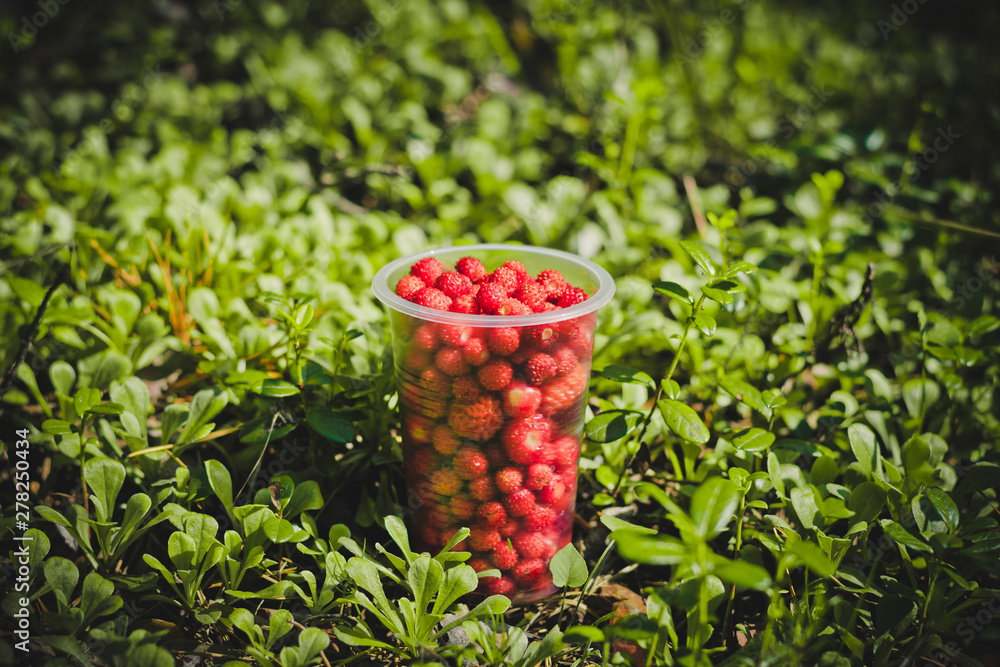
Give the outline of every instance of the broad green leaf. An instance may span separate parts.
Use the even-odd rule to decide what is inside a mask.
[[[703,313],[694,316],[693,320],[694,326],[707,336],[711,336],[715,333],[717,325],[716,320],[712,317]]]
[[[125,470],[123,465],[117,461],[106,458],[94,458],[84,464],[84,478],[91,490],[90,498],[94,502],[96,514],[98,521],[110,521],[113,517],[115,502],[125,480]]]
[[[428,605],[437,593],[441,586],[444,578],[444,572],[440,563],[431,558],[430,554],[424,553],[417,557],[410,566],[407,572],[407,581],[413,594],[417,613],[422,614],[426,613]]]
[[[879,452],[877,442],[874,434],[868,426],[858,423],[854,423],[848,429],[849,440],[854,455],[864,471],[869,474],[878,469]]]
[[[311,427],[324,437],[334,442],[346,443],[355,440],[355,431],[353,425],[343,417],[329,409],[314,409],[307,414],[307,421]]]
[[[887,495],[885,490],[875,482],[862,482],[851,493],[848,504],[849,509],[855,513],[855,520],[866,523],[870,523],[878,517],[885,506]]]
[[[463,596],[475,590],[478,584],[478,578],[474,569],[467,565],[462,564],[451,568],[444,572],[443,580],[439,588],[432,610],[432,614],[443,614],[456,601]]]
[[[358,627],[354,627],[343,625],[334,625],[333,631],[338,640],[350,646],[364,646],[380,648],[390,650],[396,650],[396,647],[382,641],[375,639],[369,634],[364,634]],[[310,628],[317,630],[319,628]]]
[[[691,305],[694,305],[695,301],[693,297],[687,289],[677,283],[668,281],[655,281],[652,286],[655,291],[670,297],[682,300]]]
[[[322,651],[328,647],[330,643],[330,639],[327,633],[319,627],[308,627],[299,634],[299,658],[304,666],[312,663]]]
[[[740,273],[749,274],[753,273],[756,269],[754,265],[746,261],[736,261],[729,265],[721,274],[723,278],[732,278]]]
[[[168,444],[173,436],[178,432],[188,418],[191,410],[187,404],[170,404],[164,410],[161,419],[161,444]]]
[[[959,511],[956,504],[947,493],[940,489],[936,488],[928,488],[925,493],[933,506],[948,526],[949,532],[954,532],[957,528],[959,524]]]
[[[771,585],[771,580],[767,571],[761,566],[742,560],[731,561],[719,556],[714,556],[712,572],[722,580],[742,587],[765,592]]]
[[[585,583],[589,575],[588,569],[585,561],[575,546],[571,542],[559,550],[552,558],[549,564],[549,568],[552,574],[553,582],[557,587],[578,587]]]
[[[146,423],[150,408],[150,397],[149,390],[145,382],[135,376],[127,378],[124,382],[112,383],[109,393],[112,400],[123,405],[127,412],[135,417],[139,426],[139,433],[144,436],[148,433]]]
[[[91,414],[100,415],[120,415],[125,411],[125,407],[119,403],[111,402],[105,402],[93,406],[88,410]]]
[[[600,517],[601,523],[611,531],[627,530],[642,534],[656,534],[656,530],[652,528],[636,525],[621,519],[615,516],[605,514]]]
[[[733,444],[738,450],[750,452],[761,452],[767,450],[775,439],[774,434],[760,428],[754,427],[744,431],[733,439]]]
[[[132,371],[132,364],[129,358],[113,350],[107,349],[90,379],[90,386],[101,391],[107,390],[113,382],[121,379]],[[97,400],[91,406],[96,409]]]
[[[84,615],[84,619],[88,620],[114,613],[122,607],[124,600],[120,597],[113,596],[114,590],[114,583],[105,579],[95,572],[91,572],[84,580],[82,590],[80,605]]]
[[[904,402],[911,417],[918,418],[924,410],[935,403],[940,396],[940,389],[938,384],[928,378],[913,378],[903,383],[902,394]]]
[[[228,395],[220,389],[204,389],[195,394],[190,404],[188,417],[177,443],[184,444],[194,441],[199,430],[205,425],[228,404]]]
[[[725,529],[734,516],[739,502],[740,493],[738,487],[732,481],[719,477],[711,477],[700,485],[693,495],[689,512],[694,524],[696,534],[704,540],[710,540]]]
[[[265,647],[269,649],[274,643],[278,639],[289,632],[293,626],[293,616],[288,610],[280,609],[270,615],[268,636]]]
[[[220,462],[214,459],[211,459],[205,462],[205,466],[209,484],[227,512],[231,512],[234,505],[232,483],[230,474],[226,467]]]
[[[605,635],[599,628],[587,625],[576,625],[569,628],[563,635],[563,640],[568,643],[577,643],[581,644],[592,643],[603,643],[605,640]]]
[[[681,241],[679,244],[710,277],[716,275],[716,269],[707,252],[697,242],[687,241]]]
[[[645,417],[644,413],[632,410],[607,410],[600,413],[588,422],[585,430],[587,438],[594,442],[603,443],[614,442],[629,435],[640,425]]]
[[[71,561],[61,557],[55,556],[47,559],[44,564],[43,570],[46,581],[52,588],[62,606],[67,608],[74,599],[73,593],[79,579],[79,572],[76,565]]]
[[[387,532],[400,549],[407,562],[407,563],[413,563],[413,554],[410,547],[407,530],[403,521],[398,517],[394,515],[389,515],[385,517],[384,524]],[[335,548],[331,528],[331,548]]]
[[[284,422],[280,419],[275,420],[273,415],[252,420],[244,424],[240,431],[239,439],[242,444],[257,445],[276,441],[292,432],[297,426],[299,422]],[[272,431],[271,427],[272,423],[276,424]]]
[[[750,407],[768,416],[767,406],[764,402],[760,391],[755,387],[747,382],[728,376],[724,376],[720,381],[720,386],[733,396],[737,398]]]
[[[921,540],[909,533],[903,526],[896,522],[891,520],[885,520],[883,524],[884,531],[890,538],[898,544],[919,551],[928,552],[932,552],[931,547]]]
[[[612,364],[598,371],[594,371],[594,375],[610,379],[617,382],[624,383],[642,384],[654,388],[655,384],[651,376],[644,372],[622,365]]]
[[[700,289],[704,295],[710,299],[724,305],[732,304],[735,300],[731,293],[720,289],[704,286]]]
[[[699,444],[706,444],[710,437],[710,432],[696,411],[684,403],[670,399],[662,399],[656,404],[670,430],[683,439]]]
[[[648,535],[628,530],[612,532],[611,538],[617,542],[620,555],[626,559],[638,563],[656,565],[674,565],[682,562],[690,555],[687,546],[675,537],[663,535]]]
[[[42,430],[46,433],[53,435],[68,435],[73,433],[72,426],[69,422],[57,419],[48,419],[42,422]]]
[[[282,398],[296,395],[300,393],[299,388],[287,381],[274,378],[268,378],[257,383],[252,387],[252,391],[266,397],[273,398]]]
[[[829,577],[833,575],[836,570],[835,564],[829,558],[816,544],[795,538],[786,540],[785,545],[785,551],[796,556],[811,570],[823,577]]]
[[[55,391],[69,397],[76,379],[76,372],[72,365],[63,360],[56,360],[49,368],[48,373]]]
[[[283,519],[291,519],[304,511],[320,510],[324,504],[323,497],[317,482],[313,480],[309,480],[296,486],[282,512]]]
[[[808,488],[795,487],[790,492],[791,501],[800,522],[805,529],[812,529],[815,527],[814,518],[819,511],[812,485]]]

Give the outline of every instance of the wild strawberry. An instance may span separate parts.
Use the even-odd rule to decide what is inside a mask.
[[[489,391],[498,391],[503,389],[510,383],[513,373],[510,363],[501,359],[497,359],[489,362],[482,366],[477,373],[480,384]]]
[[[436,348],[438,344],[438,338],[436,328],[433,324],[425,324],[416,328],[413,335],[413,344],[414,348],[428,350],[432,350]]]
[[[433,450],[423,447],[411,451],[408,457],[408,468],[417,476],[423,477],[428,475],[438,468],[438,459]]]
[[[526,268],[520,261],[514,260],[508,260],[502,264],[502,266],[513,271],[518,276],[519,282],[523,283],[526,280],[532,280]]]
[[[497,488],[501,493],[508,494],[513,493],[521,489],[523,485],[523,475],[520,469],[513,467],[507,467],[497,472],[495,479]]]
[[[472,327],[458,325],[438,324],[437,329],[438,336],[443,343],[451,347],[463,347],[471,337],[473,332]]]
[[[420,277],[410,275],[406,275],[397,282],[396,289],[396,294],[402,298],[407,300],[411,300],[417,292],[428,286]]]
[[[520,522],[517,518],[508,517],[507,522],[502,526],[498,528],[498,531],[503,538],[510,538],[522,531],[522,527]]]
[[[476,515],[480,520],[483,525],[492,528],[498,528],[506,523],[507,517],[506,512],[502,504],[494,501],[483,504],[477,510]]]
[[[489,465],[485,456],[480,450],[469,447],[464,447],[455,456],[453,464],[455,472],[462,478],[468,480],[473,480],[479,478],[487,472]]]
[[[472,293],[472,283],[470,279],[460,273],[452,271],[445,271],[436,280],[434,284],[435,287],[453,300],[460,296]]]
[[[517,563],[519,559],[516,550],[509,544],[505,541],[502,542],[493,548],[492,555],[492,561],[495,567],[501,570],[508,570],[514,567]]]
[[[543,454],[544,461],[560,470],[565,470],[572,467],[576,464],[579,452],[579,442],[574,438],[567,436],[563,436],[548,443]]]
[[[469,498],[462,496],[454,496],[449,503],[449,507],[453,517],[459,521],[466,521],[472,518],[475,514],[477,504]]]
[[[403,405],[412,412],[431,419],[438,419],[447,413],[447,406],[442,399],[446,396],[419,386],[425,383],[421,380],[420,385],[414,384],[406,384],[400,390],[400,400]]]
[[[480,288],[476,296],[476,300],[482,313],[485,314],[495,314],[497,310],[509,296],[504,285],[497,283],[491,283],[485,282],[480,284]]]
[[[431,363],[433,356],[426,350],[420,349],[415,347],[411,347],[404,358],[402,365],[405,370],[414,375],[418,374]]]
[[[509,514],[516,517],[527,515],[535,506],[535,495],[529,490],[524,488],[507,495],[504,500],[505,506]]]
[[[478,501],[485,502],[492,500],[496,495],[496,489],[491,478],[487,476],[483,476],[469,483],[469,491],[471,496]]]
[[[492,274],[487,279],[487,284],[492,283],[501,285],[505,291],[505,295],[509,297],[518,289],[521,281],[518,274],[515,270],[505,266],[501,266],[494,270]]]
[[[566,346],[570,349],[577,355],[578,359],[588,359],[592,356],[593,348],[593,338],[590,332],[581,330],[579,335],[573,340],[566,343]]]
[[[520,344],[520,335],[517,329],[507,327],[489,328],[487,335],[487,341],[489,349],[494,353],[501,356],[508,356],[516,351]]]
[[[525,587],[533,587],[543,578],[545,571],[545,564],[543,560],[539,558],[532,558],[519,561],[515,566],[513,572],[514,579],[521,585]]]
[[[543,271],[538,274],[537,279],[538,283],[545,289],[548,299],[553,301],[558,299],[566,288],[568,284],[558,270],[549,269]]]
[[[530,531],[539,531],[552,525],[556,517],[556,514],[552,507],[547,505],[536,505],[530,512],[523,517],[523,522],[526,529]]]
[[[459,376],[468,373],[470,369],[469,365],[464,361],[462,350],[458,348],[448,347],[438,351],[435,356],[435,365],[442,371],[450,376]]]
[[[405,430],[405,434],[408,438],[410,442],[419,443],[427,443],[431,442],[431,436],[434,423],[431,419],[420,415],[411,415],[406,419]]]
[[[419,535],[421,540],[425,545],[432,546],[437,546],[440,541],[440,532],[431,525],[425,522],[421,526]]]
[[[411,265],[409,273],[422,279],[428,285],[434,285],[436,280],[443,273],[444,268],[436,258],[431,257],[427,257]]]
[[[498,445],[491,445],[486,448],[484,453],[491,467],[497,468],[501,468],[509,463],[507,456],[502,447]]]
[[[555,304],[561,308],[567,308],[585,301],[588,297],[585,291],[577,287],[567,287],[559,297]]]
[[[577,362],[577,356],[567,347],[561,347],[552,353],[552,357],[555,361],[557,365],[557,375],[566,375],[570,373],[576,368]]]
[[[468,375],[455,378],[451,386],[452,393],[459,402],[464,402],[469,403],[479,399],[482,395],[481,387],[475,377]]]
[[[529,465],[527,479],[524,485],[533,490],[539,490],[549,484],[554,477],[554,473],[551,467],[543,463]]]
[[[481,580],[481,584],[490,595],[509,595],[515,588],[515,583],[510,577],[487,577]]]
[[[504,419],[498,400],[489,396],[483,396],[470,402],[457,402],[452,405],[448,417],[449,424],[457,435],[477,441],[484,441],[493,436],[502,424]]]
[[[558,340],[558,333],[557,324],[546,324],[527,327],[525,330],[526,336],[534,348],[543,351],[548,351],[555,347]]]
[[[556,375],[558,370],[558,365],[552,356],[544,353],[536,353],[529,358],[523,370],[526,378],[528,382],[534,385],[540,385],[546,380]]]
[[[428,510],[425,521],[441,531],[454,530],[455,526],[449,512],[443,506],[433,506]]]
[[[440,495],[447,496],[451,496],[461,490],[463,483],[461,479],[454,471],[443,469],[433,472],[430,476],[430,481],[434,492]]]
[[[502,396],[504,414],[515,417],[525,417],[535,413],[540,405],[542,396],[540,389],[519,380],[513,380],[504,390]]]
[[[451,394],[451,377],[446,374],[437,367],[430,367],[421,372],[419,386],[434,398],[445,398]]]
[[[495,529],[482,526],[472,526],[469,538],[469,544],[473,550],[482,552],[492,550],[501,540],[499,533]]]
[[[434,309],[447,311],[452,303],[451,299],[435,288],[426,287],[422,289],[413,295],[412,302],[418,305]]]
[[[581,334],[581,329],[577,318],[572,320],[565,320],[554,325],[560,342],[566,343],[577,340]]]
[[[551,436],[552,432],[552,422],[546,418],[535,415],[530,417],[513,419],[503,430],[501,439],[508,455],[513,462],[521,464],[530,464],[539,462],[542,455],[542,449]]]
[[[551,415],[573,406],[586,390],[588,381],[587,373],[582,368],[577,368],[568,375],[551,379],[542,386],[542,400],[539,410],[540,414]]]
[[[517,299],[512,297],[505,300],[496,311],[496,315],[512,316],[532,314],[532,309]]]
[[[564,496],[566,492],[566,485],[560,477],[556,477],[547,485],[538,492],[537,497],[541,502],[554,505],[560,501]]]
[[[548,540],[538,533],[532,532],[523,532],[512,538],[515,548],[522,557],[529,558],[551,558],[554,554],[556,550],[554,545]]]
[[[489,276],[483,264],[479,259],[472,257],[463,257],[456,262],[455,267],[459,273],[467,277],[473,282],[478,282]]]
[[[524,304],[534,312],[543,312],[546,303],[547,295],[545,288],[535,281],[530,279],[523,282],[513,296],[515,298]]]
[[[466,563],[478,573],[494,568],[494,566],[491,562],[484,558],[472,558]]]
[[[470,293],[454,298],[452,303],[449,307],[449,311],[464,314],[480,314],[481,310],[474,294]]]
[[[463,347],[463,357],[466,362],[472,366],[481,366],[489,360],[491,355],[486,343],[482,338],[475,337],[468,340]]]

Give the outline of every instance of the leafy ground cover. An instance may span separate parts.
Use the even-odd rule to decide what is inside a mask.
[[[856,665],[995,664],[1000,610],[998,510],[998,212],[996,61],[981,51],[1000,23],[988,6],[841,4],[836,10],[770,2],[615,4],[585,0],[304,3],[219,0],[209,3],[5,3],[0,171],[0,301],[2,410],[4,536],[32,538],[4,547],[3,662],[50,664],[457,664]],[[525,243],[569,250],[598,261],[616,278],[617,294],[598,322],[574,543],[552,561],[560,596],[510,610],[504,598],[467,599],[477,579],[461,552],[412,553],[386,315],[368,291],[373,273],[387,261],[422,248],[479,241]],[[18,648],[27,625],[31,652]]]

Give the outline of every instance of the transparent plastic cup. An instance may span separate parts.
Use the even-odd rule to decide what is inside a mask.
[[[502,577],[481,578],[478,592],[506,595],[519,604],[555,593],[548,567],[551,556],[571,541],[580,444],[591,364],[597,310],[611,300],[616,286],[608,273],[595,263],[570,253],[529,246],[482,244],[435,249],[392,261],[375,275],[372,286],[375,296],[389,308],[402,430],[406,479],[411,512],[408,520],[414,544],[432,552],[440,550],[460,527],[468,527],[472,534],[455,548],[472,552],[469,564],[478,570],[501,569]],[[449,271],[461,257],[477,257],[489,272],[509,260],[519,260],[533,277],[546,268],[558,270],[569,284],[583,289],[589,297],[581,303],[554,311],[515,316],[462,314],[422,307],[395,295],[396,284],[421,258],[436,257]],[[483,369],[497,360],[511,370],[511,377]]]

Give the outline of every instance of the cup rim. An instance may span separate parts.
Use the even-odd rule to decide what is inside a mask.
[[[615,294],[615,283],[609,273],[602,267],[591,260],[568,252],[535,246],[506,244],[473,244],[439,247],[399,258],[383,266],[373,277],[371,288],[377,299],[393,310],[424,320],[453,325],[485,327],[513,327],[534,326],[568,320],[590,314],[607,304]],[[585,301],[567,308],[541,313],[511,316],[455,313],[421,306],[399,297],[388,285],[389,276],[402,266],[411,264],[425,258],[453,252],[468,253],[502,251],[524,254],[541,255],[566,261],[577,265],[590,273],[598,285],[598,290]]]

